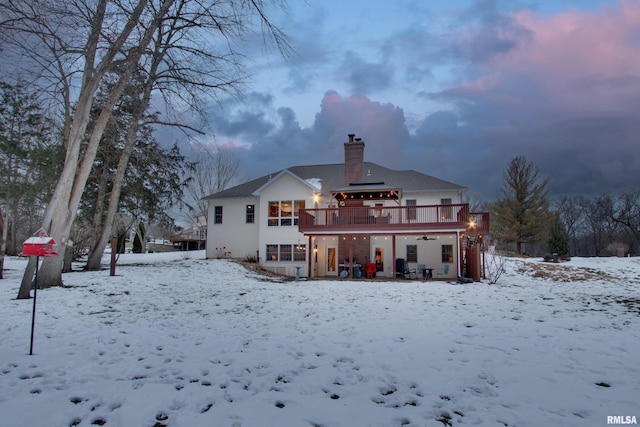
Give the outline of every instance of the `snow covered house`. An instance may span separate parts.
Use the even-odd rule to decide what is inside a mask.
[[[235,258],[257,257],[262,267],[285,275],[305,277],[414,277],[453,278],[464,275],[480,278],[480,246],[489,228],[489,213],[472,213],[463,201],[465,187],[411,170],[392,170],[364,160],[364,142],[351,133],[344,144],[345,164],[295,166],[267,175],[208,196],[208,227],[206,258],[230,257]]]

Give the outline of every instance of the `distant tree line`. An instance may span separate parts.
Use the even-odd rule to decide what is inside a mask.
[[[551,199],[548,194],[549,190],[549,179],[540,179],[538,168],[526,160],[522,155],[511,160],[504,172],[503,184],[497,201],[486,205],[491,213],[491,237],[500,249],[510,250],[520,254],[542,255],[551,254],[570,256],[589,256],[638,255],[640,248],[640,190],[622,190],[615,194],[608,193],[595,196],[562,196]]]
[[[567,233],[569,242],[569,251],[572,256],[585,256],[638,255],[640,251],[640,190],[624,190],[614,194],[603,194],[591,197],[583,196],[562,196],[554,200],[553,205]]]

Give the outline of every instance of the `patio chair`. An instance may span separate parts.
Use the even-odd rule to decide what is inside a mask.
[[[447,277],[449,273],[450,265],[451,264],[444,264],[443,268],[438,270],[436,273],[436,276],[439,277]]]
[[[397,258],[396,261],[396,277],[398,277],[406,279],[417,278],[415,269],[409,269],[408,263],[402,258]]]
[[[418,276],[422,276],[424,280],[429,279],[431,278],[429,272],[430,274],[430,269],[427,269],[425,264],[418,264],[417,267],[417,274]]]
[[[377,267],[375,263],[366,263],[364,269],[365,269],[365,273],[367,278],[371,279],[376,277]]]

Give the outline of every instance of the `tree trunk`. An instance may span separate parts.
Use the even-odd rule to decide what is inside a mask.
[[[147,0],[140,0],[119,38],[110,47],[98,66],[94,67],[94,61],[107,1],[101,1],[93,23],[92,33],[90,34],[85,57],[85,68],[82,75],[80,94],[72,120],[69,134],[65,140],[66,155],[64,167],[44,216],[42,229],[49,230],[49,235],[56,240],[59,257],[46,257],[39,272],[39,285],[43,288],[62,284],[62,265],[71,228],[77,213],[77,209],[105,127],[112,110],[123,91],[126,83],[138,63],[144,49],[148,44],[161,19],[172,4],[171,0],[164,1],[157,15],[147,28],[137,48],[130,51],[123,71],[92,131],[90,139],[80,165],[80,149],[89,121],[89,112],[101,78],[115,65],[113,59],[136,26],[140,24],[139,19],[146,5]],[[32,277],[26,270],[18,296],[24,296],[26,289],[30,289]]]
[[[155,74],[160,63],[159,58],[154,56],[155,60],[149,72],[150,78],[145,87],[141,102],[138,106],[131,118],[125,139],[125,145],[121,154],[116,171],[109,199],[106,217],[102,225],[102,229],[95,246],[89,255],[86,267],[87,270],[99,270],[106,245],[111,237],[113,225],[118,210],[121,192],[126,172],[140,126],[140,122],[149,105]],[[143,252],[146,246],[146,241],[141,241]]]
[[[52,197],[44,213],[42,227],[56,242],[56,250],[63,259],[69,233],[64,233],[64,222],[72,222],[74,218],[69,203],[76,176],[80,154],[80,147],[89,119],[89,112],[93,95],[95,89],[91,92],[88,88],[78,103],[78,108],[75,112],[71,129],[65,145],[67,150],[63,170],[54,190]],[[61,284],[62,262],[55,257],[46,257],[39,272],[40,287],[44,288]],[[29,291],[32,286],[33,272],[27,267],[18,294],[19,299],[29,297]],[[97,81],[92,87],[97,88]]]
[[[120,196],[128,163],[135,144],[136,137],[139,127],[138,117],[134,117],[136,123],[132,122],[127,134],[125,146],[120,158],[110,195],[107,212],[100,235],[99,236],[96,245],[90,254],[85,268],[88,270],[99,270],[104,250],[112,234],[113,225],[119,204]]]
[[[30,299],[30,293],[33,284],[32,280],[35,273],[36,261],[35,257],[30,257],[25,270],[17,298],[18,299]]]
[[[43,261],[39,276],[40,288],[62,285],[62,262],[59,258],[64,259],[67,243],[85,185],[93,165],[101,138],[112,111],[130,75],[130,71],[122,74],[121,79],[115,87],[95,124],[82,159],[80,157],[80,144],[83,139],[82,133],[75,131],[76,138],[71,145],[66,158],[62,176],[57,185],[51,203],[45,213],[45,218],[43,222],[43,229],[50,228],[50,235],[57,243],[56,249],[59,257],[48,257]],[[85,130],[88,124],[88,111],[86,117],[83,117],[82,123]]]
[[[108,167],[105,163],[101,177],[93,221],[93,234],[95,238],[93,245],[90,249],[85,267],[85,270],[98,271],[101,267],[101,262],[107,242],[111,236],[110,232],[112,228],[113,218],[109,219],[108,215],[103,221],[104,211],[104,206],[105,190],[107,186]],[[104,235],[107,230],[109,235]]]
[[[139,221],[138,225],[135,229],[135,233],[140,243],[140,253],[146,253],[147,249],[147,241],[146,237],[147,233],[147,229],[144,227],[144,223],[143,223]]]
[[[7,221],[4,212],[0,206],[0,225],[2,228],[2,234],[0,238],[0,279],[3,279],[4,261],[6,251],[7,231]]]

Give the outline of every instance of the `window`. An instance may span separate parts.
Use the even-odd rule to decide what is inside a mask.
[[[306,245],[279,244],[270,244],[266,246],[266,261],[306,261]]]
[[[247,224],[251,224],[255,222],[255,205],[246,205],[246,222]]]
[[[292,245],[288,244],[282,244],[284,245],[280,245],[280,261],[291,261],[292,259]]]
[[[417,245],[407,245],[406,248],[406,256],[407,262],[417,262]]]
[[[442,262],[445,263],[452,263],[453,261],[453,245],[442,245]]]
[[[298,225],[298,221],[300,213],[300,210],[305,208],[305,201],[303,200],[298,200],[294,201],[294,225]]]
[[[406,199],[407,211],[407,218],[410,220],[416,220],[416,209],[417,201],[414,199],[408,199],[407,201]]]
[[[292,201],[282,201],[280,204],[280,226],[292,226]]]
[[[279,224],[279,202],[277,201],[269,201],[268,204],[268,210],[269,214],[268,219],[268,226],[278,226]]]
[[[286,201],[268,201],[268,208],[269,213],[268,220],[268,226],[287,226],[298,225],[298,217],[300,209],[304,209],[305,205],[305,200],[296,200],[294,201],[288,200]]]
[[[303,245],[296,245],[294,249],[294,261],[305,261],[306,259],[306,245],[302,244]]]
[[[222,220],[223,216],[222,215],[223,211],[223,207],[221,206],[215,206],[214,211],[214,224],[222,224]]]
[[[278,245],[267,245],[266,248],[266,260],[269,261],[277,261],[278,259]]]
[[[440,207],[441,212],[440,216],[442,220],[451,220],[453,217],[453,211],[451,206]],[[441,205],[451,205],[452,203],[452,199],[448,198],[444,199],[441,199]]]

